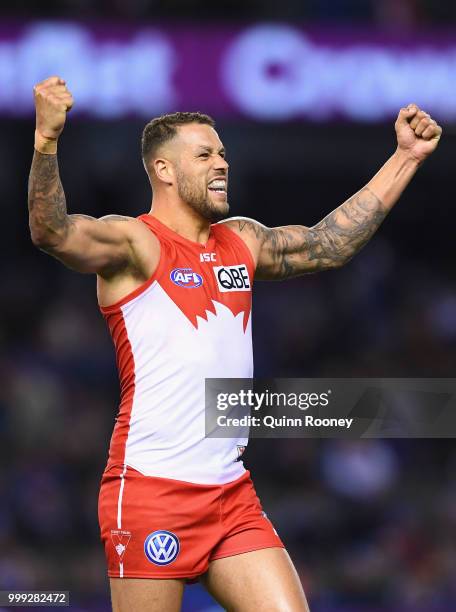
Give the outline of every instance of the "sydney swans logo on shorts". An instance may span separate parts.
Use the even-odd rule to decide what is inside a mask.
[[[178,268],[173,270],[170,275],[172,282],[179,286],[187,288],[198,288],[203,284],[203,280],[202,276],[196,273],[190,268]]]
[[[180,546],[178,537],[171,532],[164,530],[158,530],[148,535],[145,541],[144,546],[145,555],[149,561],[157,565],[167,565],[173,562],[179,554]]]
[[[239,265],[227,266],[214,266],[213,269],[217,281],[218,287],[220,292],[243,291],[250,291],[251,288],[249,278],[247,267],[244,263]]]
[[[132,535],[130,531],[120,530],[111,530],[111,539],[120,561],[122,561],[129,543]]]

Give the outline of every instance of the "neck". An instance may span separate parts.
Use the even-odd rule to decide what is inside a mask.
[[[156,196],[153,199],[151,209],[149,214],[156,218],[165,225],[185,238],[201,244],[205,244],[209,237],[211,223],[184,202],[176,202],[166,201]]]

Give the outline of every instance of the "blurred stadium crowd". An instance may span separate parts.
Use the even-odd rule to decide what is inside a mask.
[[[71,589],[74,610],[108,610],[107,581],[97,522],[97,491],[117,407],[118,387],[111,341],[96,304],[94,278],[77,275],[31,246],[26,211],[26,180],[32,153],[32,122],[2,122],[0,179],[3,193],[3,260],[0,307],[0,460],[0,589]],[[448,612],[455,609],[456,450],[451,440],[370,440],[347,442],[308,440],[253,440],[244,457],[264,506],[293,557],[315,612],[419,612]],[[344,377],[453,377],[456,358],[456,293],[454,281],[452,225],[441,220],[452,211],[447,194],[452,192],[450,162],[453,137],[449,133],[437,157],[428,163],[372,243],[344,269],[276,284],[258,283],[254,299],[254,350],[257,376]],[[245,214],[271,225],[315,222],[359,188],[379,166],[394,145],[391,126],[363,128],[295,125],[271,129],[264,125],[220,125],[232,168],[232,214]],[[139,159],[140,122],[129,121],[114,123],[69,123],[61,143],[61,169],[70,211],[99,216],[110,213],[139,214],[149,209],[150,191]],[[185,612],[217,609],[197,600],[198,587],[190,587]],[[253,143],[240,161],[244,142]],[[278,160],[275,151],[287,151]]]
[[[206,0],[98,0],[94,2],[90,0],[48,0],[45,4],[36,0],[9,0],[2,4],[2,13],[17,16],[58,16],[76,18],[91,18],[99,16],[114,18],[139,19],[169,18],[202,19],[277,19],[281,20],[294,19],[313,21],[362,22],[372,22],[385,27],[394,26],[410,26],[434,23],[446,24],[449,19],[456,19],[456,7],[454,2],[437,2],[429,0],[285,0],[279,3],[275,0],[221,0],[209,4]]]
[[[112,343],[96,304],[94,279],[74,274],[32,247],[28,233],[26,209],[26,180],[32,153],[33,123],[1,120],[0,163],[3,218],[3,260],[0,305],[0,589],[70,589],[73,610],[108,610],[107,581],[97,522],[97,494],[119,398]],[[456,608],[456,449],[453,440],[334,440],[252,440],[244,456],[265,509],[293,557],[314,612],[453,612]],[[425,167],[371,244],[344,269],[278,284],[258,283],[254,297],[254,347],[256,376],[343,377],[453,377],[456,360],[456,291],[454,277],[453,192],[454,127],[446,126],[441,149]],[[232,164],[231,201],[233,214],[249,215],[271,226],[292,223],[313,224],[364,183],[393,149],[391,127],[227,124],[219,126]],[[456,21],[456,3],[425,0],[266,0],[76,0],[6,0],[1,6],[1,18],[103,18],[137,21],[159,19],[274,19],[336,24],[366,23],[388,29],[451,24]],[[137,215],[149,209],[150,196],[139,156],[140,123],[131,121],[111,123],[69,122],[61,146],[61,168],[70,211],[99,216],[110,213]],[[217,610],[194,586],[189,587],[184,612]]]

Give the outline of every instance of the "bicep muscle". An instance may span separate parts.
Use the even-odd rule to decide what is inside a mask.
[[[77,271],[85,273],[102,273],[121,268],[127,265],[132,256],[132,251],[130,235],[130,227],[134,220],[127,217],[112,215],[98,219],[84,215],[68,215],[68,220],[64,235],[57,245],[42,249],[58,259],[68,267]]]

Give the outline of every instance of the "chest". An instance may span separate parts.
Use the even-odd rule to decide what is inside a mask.
[[[168,244],[164,246],[160,267],[160,272],[157,276],[157,281],[174,303],[192,319],[196,316],[204,316],[207,311],[215,314],[214,301],[229,308],[234,316],[241,312],[250,313],[251,305],[251,296],[253,279],[246,258],[234,248],[213,245],[211,249],[198,246],[187,247],[180,245]]]

